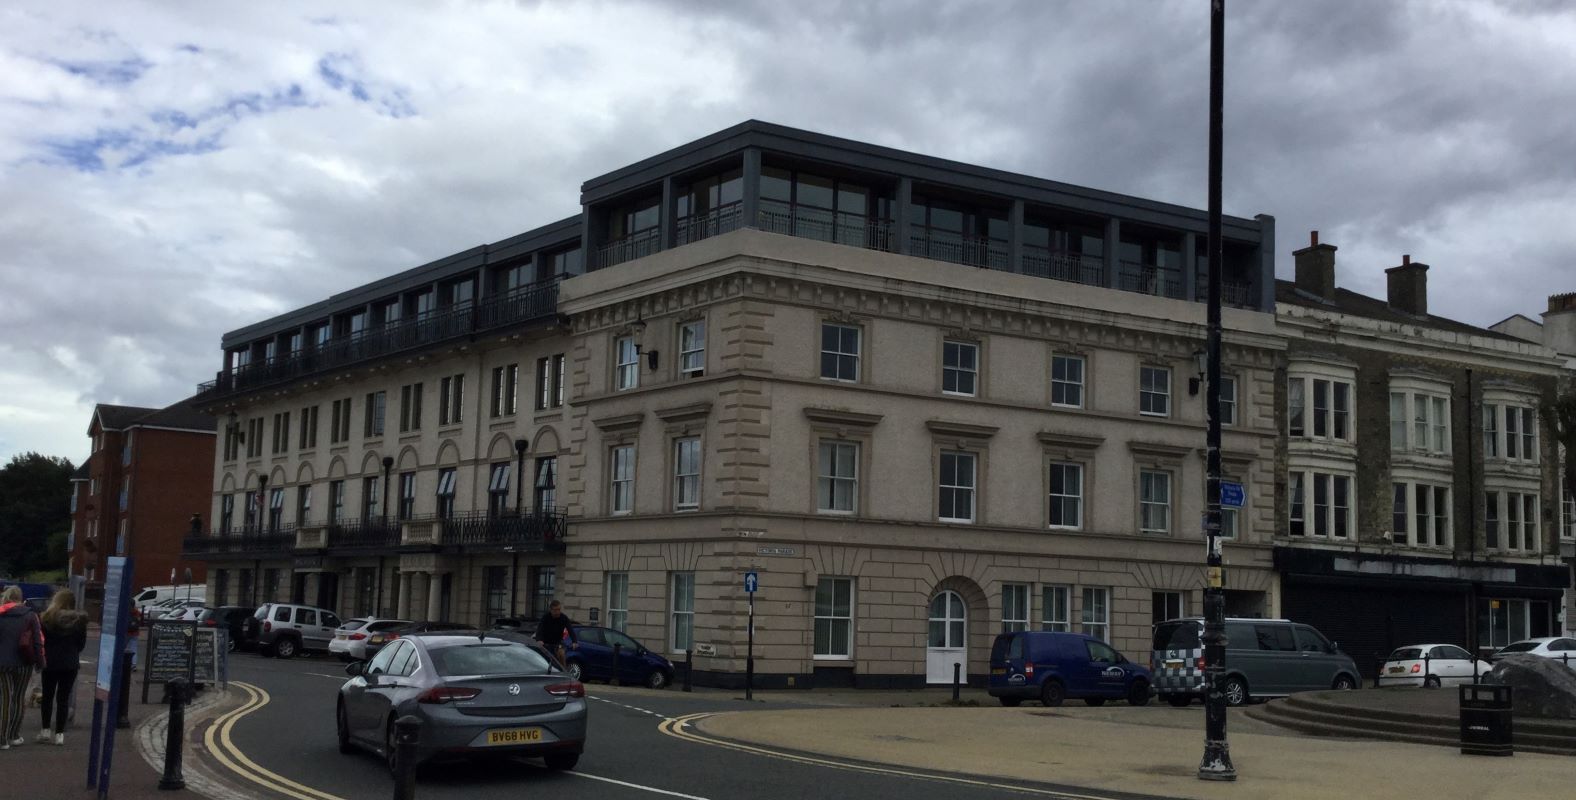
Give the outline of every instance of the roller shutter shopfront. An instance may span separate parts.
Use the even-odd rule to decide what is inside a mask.
[[[1314,576],[1286,575],[1283,582],[1282,609],[1288,619],[1314,626],[1352,657],[1365,678],[1373,678],[1381,660],[1395,648],[1408,644],[1432,642],[1468,644],[1467,616],[1469,587],[1464,584],[1443,584],[1419,581],[1355,581]]]

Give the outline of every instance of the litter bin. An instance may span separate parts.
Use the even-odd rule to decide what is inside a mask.
[[[1460,749],[1463,754],[1495,756],[1513,756],[1512,687],[1507,685],[1467,684],[1459,686],[1460,724]]]

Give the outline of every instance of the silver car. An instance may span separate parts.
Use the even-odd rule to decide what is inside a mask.
[[[384,757],[391,771],[398,771],[394,721],[409,714],[422,721],[414,760],[416,766],[432,760],[501,753],[543,757],[548,769],[572,770],[583,750],[587,731],[587,707],[583,685],[563,673],[539,647],[484,635],[444,633],[408,634],[380,649],[370,663],[352,662],[345,671],[353,677],[340,688],[335,718],[340,751],[346,754],[363,747]]]

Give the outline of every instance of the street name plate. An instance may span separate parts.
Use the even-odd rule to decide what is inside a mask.
[[[710,657],[716,655],[716,649],[714,644],[708,643],[697,643],[695,646],[695,654]]]
[[[1241,483],[1222,481],[1220,485],[1220,502],[1223,507],[1236,508],[1241,509],[1244,504],[1244,487]]]
[[[762,546],[758,548],[758,555],[769,556],[793,556],[797,554],[795,548],[786,546]]]

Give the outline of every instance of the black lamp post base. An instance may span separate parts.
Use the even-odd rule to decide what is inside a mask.
[[[1206,740],[1206,747],[1204,755],[1199,767],[1197,776],[1200,780],[1215,781],[1236,781],[1237,773],[1231,761],[1228,742]]]

